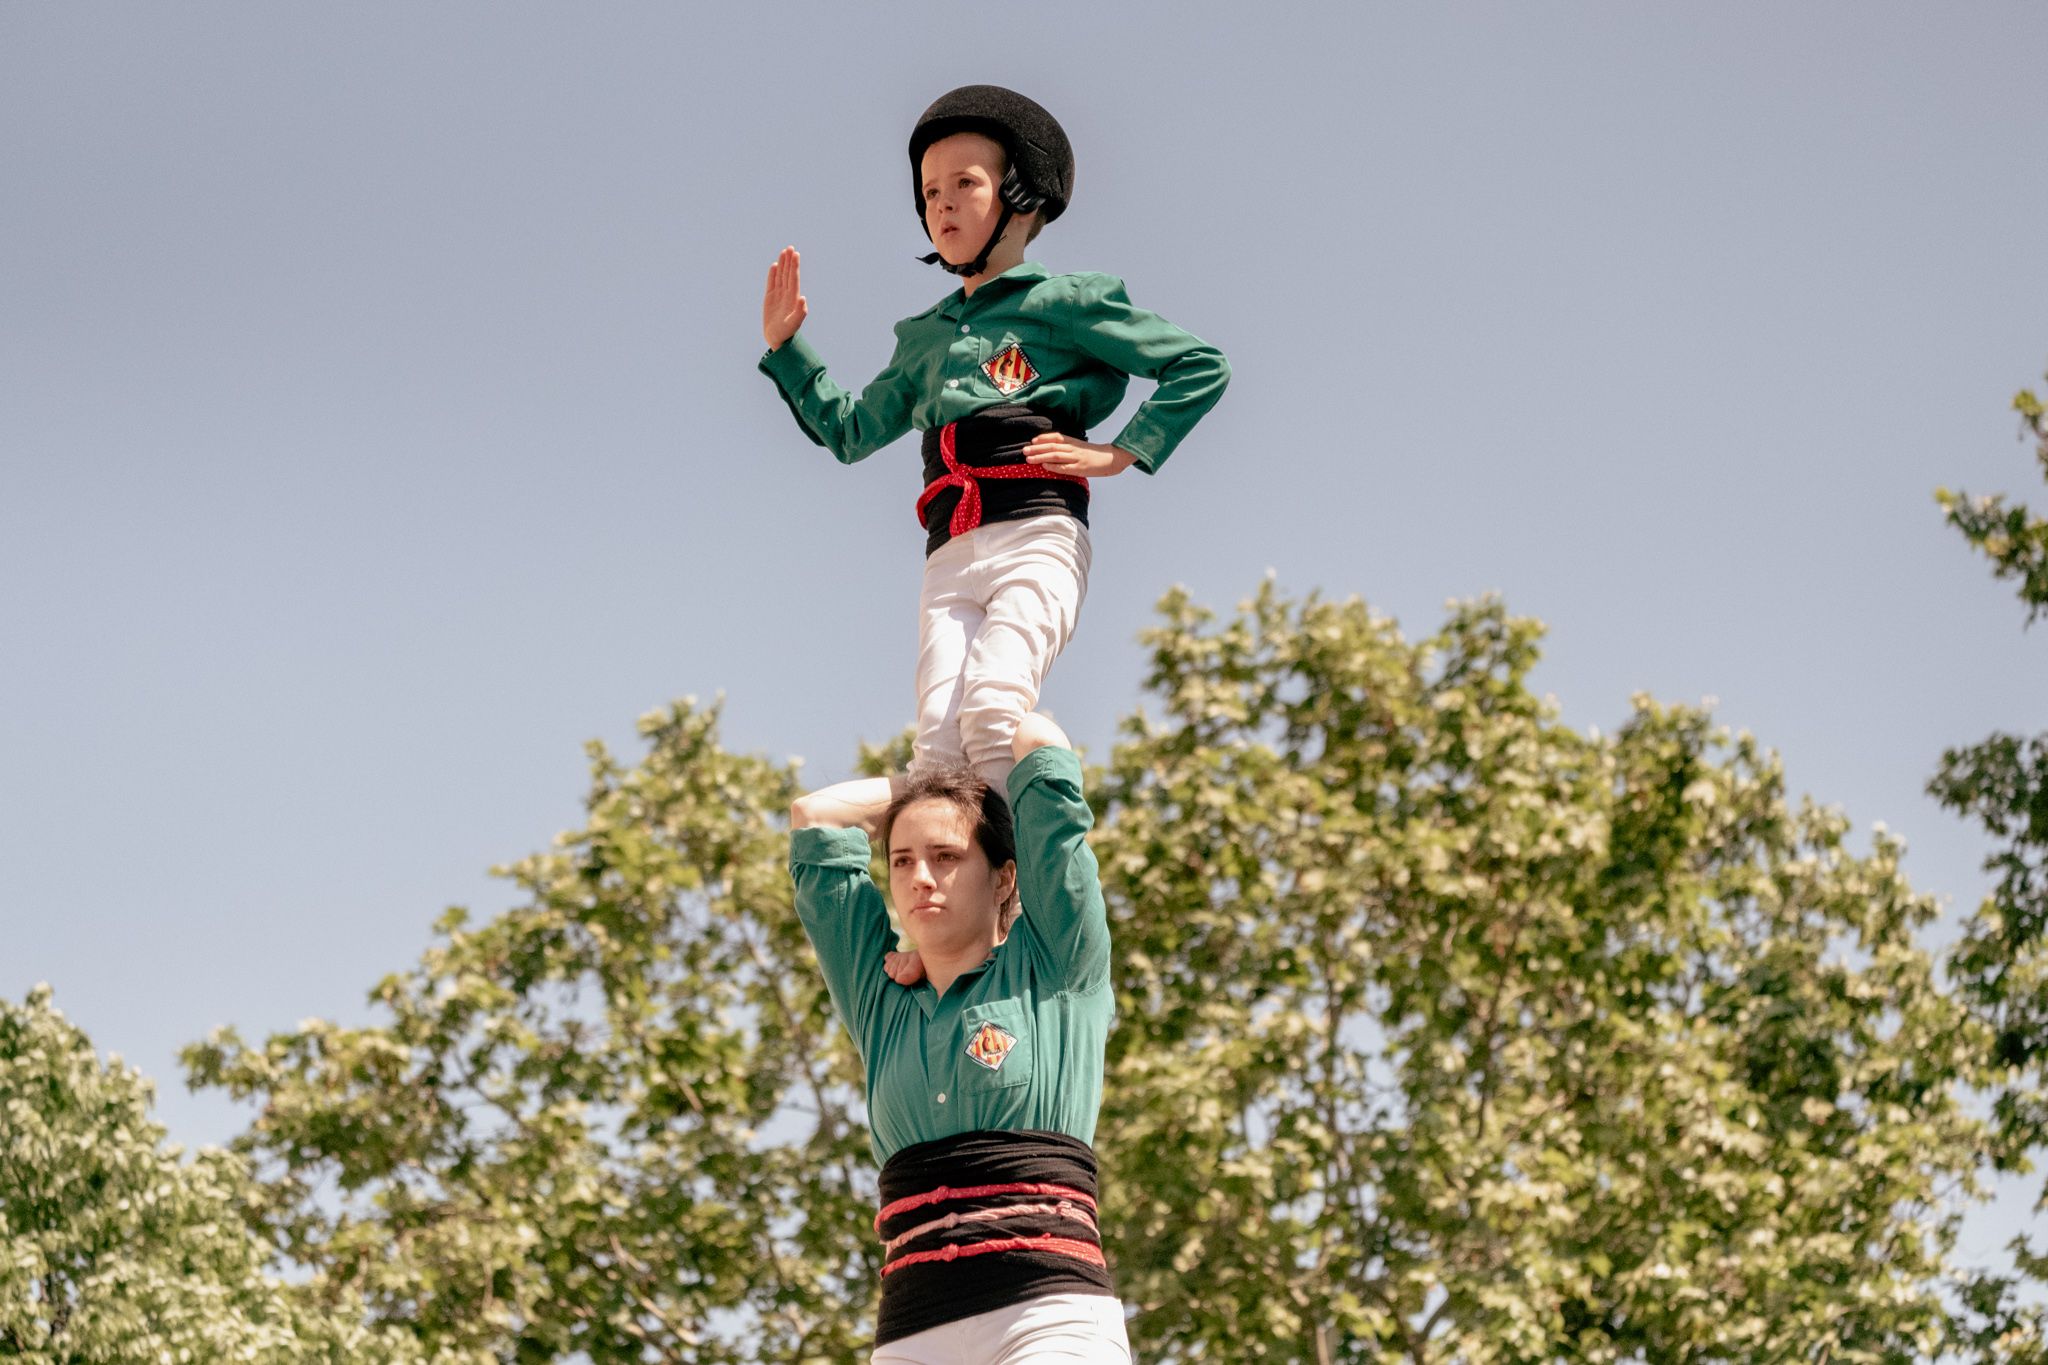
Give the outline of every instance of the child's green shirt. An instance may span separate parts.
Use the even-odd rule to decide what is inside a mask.
[[[1025,403],[1079,430],[1090,430],[1115,412],[1133,375],[1157,381],[1158,386],[1112,443],[1134,454],[1138,467],[1154,473],[1223,393],[1230,367],[1220,351],[1157,315],[1132,305],[1119,278],[1093,273],[1050,275],[1041,264],[1025,262],[979,286],[971,297],[957,290],[930,309],[896,324],[897,348],[887,367],[855,398],[832,380],[801,332],[762,358],[759,368],[773,379],[806,434],[846,464],[858,461],[912,429],[929,430],[996,404]]]

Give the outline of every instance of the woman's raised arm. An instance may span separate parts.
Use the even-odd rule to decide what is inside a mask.
[[[860,828],[873,840],[879,836],[879,822],[904,781],[900,776],[848,780],[798,797],[790,807],[791,828]]]
[[[1085,838],[1094,818],[1083,793],[1080,763],[1059,726],[1034,712],[1022,718],[1012,748],[1018,764],[1010,780],[1011,801],[1016,817],[1018,873],[1026,937],[1037,944],[1049,975],[1068,989],[1084,993],[1108,987],[1110,954],[1109,928],[1097,864]]]
[[[796,910],[815,949],[834,1007],[859,1049],[865,1066],[875,1055],[880,1039],[881,999],[885,987],[884,956],[896,943],[883,900],[869,873],[871,848],[897,779],[875,778],[842,782],[799,797],[791,805],[790,861]]]

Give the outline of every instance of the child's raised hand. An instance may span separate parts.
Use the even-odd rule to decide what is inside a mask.
[[[800,291],[800,258],[794,247],[785,247],[769,270],[764,296],[763,313],[764,338],[770,350],[778,349],[800,328],[807,315],[807,301]]]
[[[892,951],[885,954],[884,967],[886,974],[898,984],[907,987],[916,985],[924,979],[925,973],[920,954],[916,949],[905,951]]]
[[[1036,436],[1023,447],[1025,461],[1054,471],[1085,477],[1105,477],[1119,473],[1135,462],[1135,455],[1112,444],[1099,444],[1080,441],[1061,433],[1053,432]]]

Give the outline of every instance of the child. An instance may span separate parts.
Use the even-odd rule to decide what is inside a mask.
[[[1220,351],[1130,302],[1119,279],[1095,273],[1055,275],[1024,259],[1025,246],[1069,205],[1074,177],[1073,153],[1061,126],[1039,104],[1002,87],[975,84],[942,95],[919,119],[908,144],[916,205],[934,252],[922,258],[961,278],[961,289],[895,327],[897,345],[887,368],[856,398],[832,381],[799,330],[807,314],[797,252],[786,247],[768,274],[763,313],[767,351],[760,363],[811,440],[853,464],[915,427],[923,432],[924,489],[915,510],[927,534],[916,679],[917,721],[913,766],[965,761],[1000,792],[1006,790],[1016,725],[1034,708],[1047,671],[1074,631],[1089,572],[1088,478],[1112,476],[1133,465],[1153,474],[1222,394],[1230,371]],[[1113,414],[1133,374],[1157,381],[1157,388],[1110,444],[1090,443],[1087,429]]]

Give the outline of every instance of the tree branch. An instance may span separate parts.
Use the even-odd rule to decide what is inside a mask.
[[[1525,904],[1517,907],[1511,920],[1507,946],[1503,952],[1500,970],[1481,1025],[1481,1033],[1484,1049],[1475,1122],[1474,1141],[1484,1140],[1495,1078],[1494,1063],[1497,1052],[1497,1031],[1499,1007],[1507,986],[1513,961],[1526,921],[1529,907]]]
[[[49,1338],[53,1342],[67,1330],[73,1307],[70,1297],[62,1292],[63,1286],[61,1277],[54,1271],[43,1276],[42,1285],[44,1301],[49,1306],[50,1316]]]

